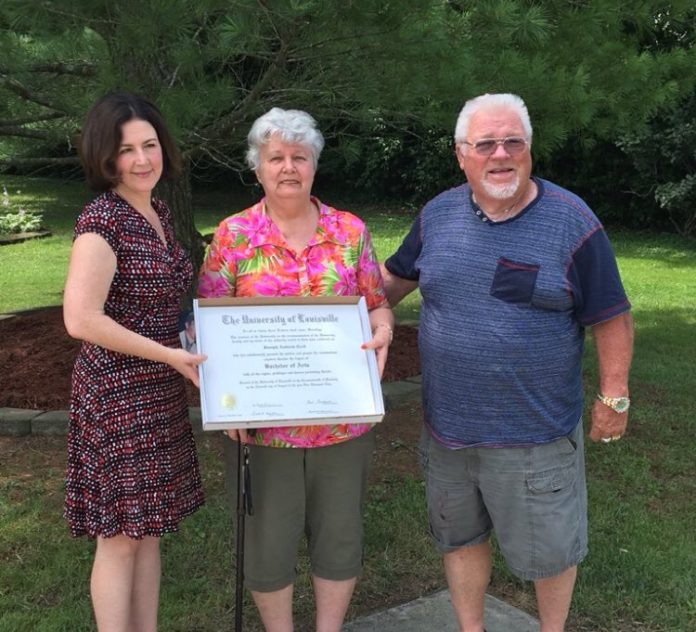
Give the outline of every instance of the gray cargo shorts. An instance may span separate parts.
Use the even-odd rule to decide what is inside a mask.
[[[424,426],[419,449],[425,479],[430,531],[438,549],[444,553],[485,542],[494,531],[502,553],[511,571],[521,579],[532,580],[555,576],[578,564],[587,555],[587,497],[585,477],[582,422],[578,424],[571,434],[543,444],[528,447],[448,449],[438,442]]]

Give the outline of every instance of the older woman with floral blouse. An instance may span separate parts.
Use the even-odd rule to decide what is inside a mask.
[[[329,207],[310,194],[318,160],[324,142],[313,118],[303,111],[274,108],[255,121],[248,136],[247,159],[266,195],[253,206],[220,222],[209,248],[199,278],[200,297],[245,296],[365,296],[374,338],[363,346],[376,350],[379,369],[383,371],[392,334],[393,316],[385,296],[382,280],[369,233],[361,220],[350,213]],[[254,497],[254,514],[247,519],[244,575],[268,632],[293,631],[292,598],[298,544],[304,532],[307,538],[316,604],[316,631],[339,632],[362,564],[362,507],[374,442],[372,424],[337,423],[330,425],[277,427],[257,430],[253,437],[242,430],[227,431],[230,438],[250,443],[250,465]],[[235,470],[235,452],[226,441],[226,466]]]

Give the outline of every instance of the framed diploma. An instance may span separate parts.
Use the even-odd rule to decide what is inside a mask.
[[[199,366],[201,411],[204,430],[320,424],[380,422],[384,415],[384,407],[375,351],[361,349],[362,343],[372,338],[365,299],[361,297],[273,297],[241,298],[198,299],[194,301],[195,328],[198,351],[208,355],[207,360]]]

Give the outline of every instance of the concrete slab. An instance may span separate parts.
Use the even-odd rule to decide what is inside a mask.
[[[51,411],[43,413],[31,420],[31,428],[32,434],[39,435],[62,436],[67,435],[68,429],[69,416],[68,411]]]
[[[421,384],[403,381],[397,381],[383,384],[382,389],[384,400],[386,410],[392,410],[397,408],[406,401],[419,398],[421,391]]]
[[[44,412],[39,410],[14,408],[10,407],[2,407],[0,410],[0,435],[11,436],[24,436],[31,433],[31,423],[34,418]]]
[[[344,625],[343,632],[457,632],[458,628],[448,591],[444,590],[402,605],[355,620]],[[538,632],[539,624],[533,617],[489,595],[486,595],[485,608],[485,624],[487,632]]]
[[[422,384],[422,375],[420,374],[415,376],[408,378],[405,379],[406,382],[420,385]]]

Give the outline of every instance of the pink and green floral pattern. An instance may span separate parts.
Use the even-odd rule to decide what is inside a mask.
[[[316,233],[302,252],[297,253],[288,246],[280,231],[265,212],[264,200],[241,212],[227,218],[220,223],[209,246],[200,272],[198,294],[201,298],[246,296],[364,296],[369,310],[385,305],[386,301],[382,278],[369,233],[363,222],[352,214],[329,207],[312,198],[321,211]],[[322,447],[354,438],[368,431],[373,425],[337,423],[333,425],[279,427],[257,430],[254,440],[257,444],[276,447]]]

